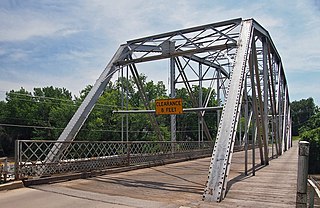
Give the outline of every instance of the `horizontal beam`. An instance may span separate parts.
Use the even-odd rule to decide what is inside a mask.
[[[207,66],[212,67],[219,69],[220,69],[222,74],[229,78],[230,74],[221,66],[217,64],[204,59],[192,54],[190,55],[185,55],[184,57],[192,60],[196,62],[201,63]],[[145,52],[152,53],[150,52],[157,53],[161,53],[162,51],[161,47],[159,46],[148,45],[144,45],[132,44],[134,45],[129,45],[129,46],[133,52]],[[177,50],[180,52],[182,52],[182,50]]]
[[[176,51],[172,53],[168,54],[154,55],[155,56],[144,57],[133,59],[121,61],[116,62],[115,65],[125,65],[129,64],[146,62],[151,61],[169,58],[181,56],[185,56],[191,54],[195,54],[200,53],[217,50],[222,50],[230,48],[234,48],[238,45],[235,43],[230,43],[228,44],[218,45],[201,48],[192,49],[184,51]]]
[[[194,108],[187,108],[183,109],[183,112],[187,113],[189,112],[206,111],[213,111],[222,110],[223,108],[223,106],[217,106],[215,107],[210,107]],[[124,114],[131,114],[152,113],[156,113],[156,111],[154,110],[114,110],[113,113]]]
[[[196,79],[188,80],[187,82],[191,83],[192,82],[207,81],[215,80],[220,79],[221,80],[222,79],[226,79],[226,77],[221,77],[223,78],[210,78]],[[178,81],[174,82],[179,84],[181,83],[184,83],[184,81]],[[228,76],[227,78],[229,78]]]
[[[234,19],[220,22],[216,23],[209,24],[200,26],[179,30],[174,31],[156,35],[146,37],[133,40],[127,41],[128,44],[137,43],[143,42],[147,40],[151,40],[169,37],[179,34],[183,34],[190,33],[202,30],[214,27],[213,28],[224,26],[232,24],[238,25],[240,24],[242,20],[241,18],[236,18],[238,19]]]

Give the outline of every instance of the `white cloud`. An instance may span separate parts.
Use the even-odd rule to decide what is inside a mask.
[[[74,50],[70,50],[63,53],[58,54],[56,57],[57,59],[62,60],[74,61],[77,60],[82,61],[93,58],[95,55],[94,53],[85,51]]]
[[[14,50],[16,51],[12,51],[8,56],[9,59],[10,57],[11,61],[21,61],[26,60],[28,56],[28,52],[27,51],[19,50]]]
[[[61,45],[55,46],[62,49],[54,53],[50,51],[36,51],[44,54],[37,60],[32,59],[34,51],[30,49],[13,50],[4,47],[0,47],[0,55],[8,55],[12,61],[25,60],[24,64],[36,68],[42,66],[34,65],[35,61],[46,63],[48,67],[38,68],[43,74],[22,79],[16,79],[21,73],[11,77],[20,85],[31,85],[36,84],[64,86],[76,93],[88,84],[93,84],[120,44],[128,40],[178,29],[241,17],[246,18],[254,18],[269,31],[282,58],[287,73],[294,73],[301,70],[312,72],[320,69],[318,44],[319,40],[320,28],[319,8],[310,0],[279,1],[275,0],[266,2],[262,1],[245,2],[215,1],[196,1],[178,0],[174,1],[168,0],[161,1],[129,0],[108,1],[102,0],[93,0],[89,1],[75,1],[71,3],[63,1],[34,2],[41,5],[41,9],[21,6],[18,10],[0,9],[0,41],[5,42],[27,41],[33,37],[36,44],[38,37],[52,37],[69,38],[68,47]],[[46,77],[53,68],[69,71],[70,66],[72,62],[72,73],[65,74],[61,72],[61,77]],[[81,40],[73,40],[71,36],[82,33],[86,35],[80,37],[86,41],[87,46]],[[157,70],[148,77],[157,81],[161,75],[157,73],[161,70]],[[296,89],[299,85],[293,80],[289,80],[290,89]],[[165,65],[162,75],[165,83],[167,79],[167,69]],[[77,47],[83,43],[84,47]],[[0,87],[6,84],[2,82]]]
[[[67,36],[78,33],[84,30],[73,28],[65,28],[55,31],[55,35],[56,34],[60,36]]]
[[[22,41],[37,36],[45,36],[53,34],[57,31],[62,29],[62,26],[47,20],[42,14],[38,14],[31,12],[26,11],[22,13],[18,12],[9,12],[4,10],[0,10],[0,22],[1,26],[0,31],[0,41]]]
[[[45,2],[42,9],[34,9],[30,8],[31,2],[29,7],[18,6],[8,9],[0,8],[0,41],[4,42],[7,41],[13,42],[14,41],[24,41],[36,37],[64,36],[72,35],[83,30],[77,27],[74,23],[78,21],[77,19],[73,20],[71,15],[67,13],[63,13],[59,11],[52,10],[50,6],[45,7]],[[38,1],[34,4],[41,5]],[[28,5],[27,2],[24,6]]]

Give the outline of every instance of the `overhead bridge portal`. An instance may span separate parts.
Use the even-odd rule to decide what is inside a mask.
[[[208,176],[208,180],[203,195],[204,200],[220,202],[225,197],[228,177],[236,137],[240,137],[245,145],[245,149],[249,149],[248,144],[250,140],[253,147],[258,145],[261,163],[268,166],[270,154],[268,147],[272,147],[272,154],[280,155],[291,146],[291,123],[288,88],[281,58],[267,30],[252,19],[235,19],[226,21],[189,28],[146,37],[128,41],[120,46],[105,69],[97,80],[93,87],[60,136],[58,141],[73,141],[115,72],[125,69],[130,72],[137,86],[154,129],[157,133],[159,141],[163,139],[153,110],[138,73],[138,63],[149,62],[168,58],[170,65],[170,96],[175,99],[176,84],[183,84],[187,90],[191,99],[196,112],[203,130],[205,138],[209,141],[215,140]],[[209,99],[197,98],[192,91],[190,83],[199,82],[200,89],[204,81],[210,81],[210,89],[215,90],[219,104],[214,110],[218,110],[220,121],[216,138],[211,135],[204,119],[205,112],[209,110],[208,105]],[[62,144],[54,147],[47,156],[46,161],[56,160],[66,147]],[[171,139],[175,142],[175,126],[176,119],[175,115],[171,115]],[[237,135],[237,129],[241,127],[239,120],[244,121],[244,135]],[[189,79],[189,71],[193,71],[197,78]]]

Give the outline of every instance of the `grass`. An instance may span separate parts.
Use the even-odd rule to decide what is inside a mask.
[[[295,141],[299,141],[300,139],[300,137],[298,136],[292,136],[292,140]]]

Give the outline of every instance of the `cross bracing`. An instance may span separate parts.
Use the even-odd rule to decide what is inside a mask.
[[[243,20],[238,19],[204,25],[131,40],[121,45],[96,82],[58,139],[58,141],[72,141],[75,137],[114,74],[120,70],[127,69],[127,73],[130,72],[138,88],[145,107],[148,112],[152,110],[150,106],[150,100],[138,75],[139,63],[144,63],[167,59],[170,63],[170,96],[175,98],[175,90],[178,85],[184,85],[191,99],[193,108],[206,108],[213,89],[217,95],[219,106],[223,107],[222,112],[218,111],[220,121],[217,136],[211,134],[204,118],[206,110],[197,111],[199,127],[203,130],[202,138],[215,141],[207,182],[203,197],[206,200],[219,202],[225,197],[227,184],[228,173],[230,169],[232,154],[236,138],[248,149],[250,144],[252,148],[257,144],[260,155],[261,163],[268,166],[270,156],[280,155],[291,146],[291,123],[288,88],[282,62],[268,32],[253,19]],[[212,90],[204,99],[201,92],[197,97],[192,91],[192,83],[199,83],[200,89],[204,82],[208,82]],[[52,148],[46,160],[50,161],[58,159],[67,146],[59,145]],[[163,140],[156,117],[152,113],[148,113],[150,120],[159,140]],[[175,117],[174,114],[171,118],[171,139],[175,142]],[[238,121],[244,120],[244,126]],[[245,160],[247,174],[247,156]],[[267,149],[272,146],[272,153]],[[254,166],[252,171],[254,175]]]

